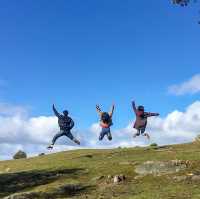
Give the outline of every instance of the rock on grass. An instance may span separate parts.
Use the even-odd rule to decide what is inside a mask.
[[[136,166],[135,172],[141,175],[146,175],[150,174],[155,175],[159,175],[175,173],[186,169],[188,164],[187,161],[173,160],[171,161],[148,161],[140,165]]]

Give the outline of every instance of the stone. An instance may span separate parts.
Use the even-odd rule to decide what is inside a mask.
[[[192,176],[191,177],[191,181],[200,181],[200,175],[194,175]]]
[[[137,174],[144,175],[152,174],[153,175],[159,175],[175,173],[186,169],[187,168],[187,164],[186,161],[174,160],[170,161],[149,161],[145,162],[142,164],[135,167],[135,171]]]
[[[118,175],[114,176],[113,182],[116,184],[121,182],[125,181],[126,177],[122,174],[120,175]]]
[[[113,182],[115,183],[119,183],[120,181],[119,176],[114,176],[114,178]]]
[[[188,176],[174,176],[173,179],[174,180],[177,182],[181,182],[187,180],[188,178]]]

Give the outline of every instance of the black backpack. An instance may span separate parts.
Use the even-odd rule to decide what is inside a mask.
[[[106,112],[103,112],[101,116],[101,120],[105,123],[107,124],[111,124],[112,122],[110,115]]]

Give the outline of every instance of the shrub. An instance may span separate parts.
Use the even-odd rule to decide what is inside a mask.
[[[153,143],[149,145],[151,146],[149,147],[157,147],[158,146],[157,143]]]
[[[20,150],[13,156],[13,159],[18,159],[27,158],[27,154],[24,152]]]

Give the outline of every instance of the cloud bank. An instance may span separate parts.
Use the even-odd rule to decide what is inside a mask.
[[[30,155],[36,155],[42,152],[47,153],[46,147],[51,141],[54,134],[59,130],[57,124],[57,118],[55,117],[40,116],[36,117],[29,117],[27,111],[22,107],[18,107],[5,104],[0,104],[0,146],[1,150],[0,159],[10,159],[15,152],[20,149],[25,151]],[[197,101],[192,104],[183,112],[176,110],[170,113],[165,118],[157,117],[149,119],[147,130],[151,136],[151,142],[155,142],[161,145],[179,143],[192,141],[200,132],[200,101]],[[81,140],[81,148],[104,148],[127,147],[148,145],[150,143],[143,137],[139,137],[133,140],[133,135],[135,131],[132,127],[132,122],[122,129],[116,129],[112,128],[112,132],[113,138],[112,142],[107,141],[107,139],[101,142],[98,141],[98,136],[101,129],[98,124],[93,124],[87,129],[74,129],[73,134]],[[65,137],[64,137],[57,141],[54,152],[64,150],[75,149],[78,147]]]
[[[194,94],[198,93],[199,91],[200,93],[200,74],[196,74],[198,75],[195,75],[190,79],[180,84],[170,86],[168,90],[169,92],[170,93],[176,95]]]

